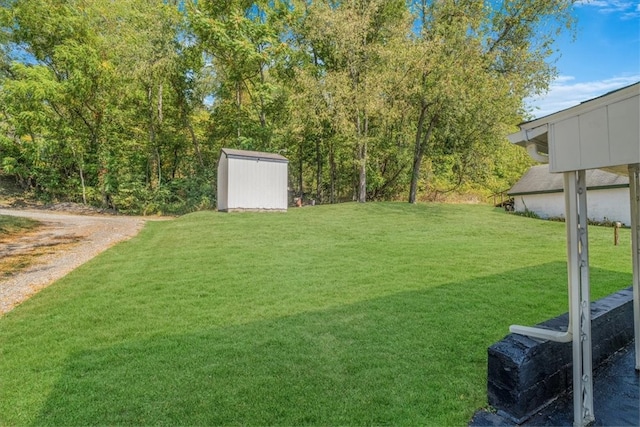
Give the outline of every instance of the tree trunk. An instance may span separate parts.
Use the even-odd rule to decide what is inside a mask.
[[[358,111],[356,120],[358,144],[358,175],[357,200],[360,204],[366,202],[366,171],[367,149],[367,140],[366,142],[368,127],[368,122],[365,112],[364,124],[360,117],[360,112]]]
[[[409,203],[416,203],[417,193],[417,188],[420,175],[420,169],[425,150],[428,145],[428,143],[437,120],[437,115],[434,115],[430,120],[428,128],[424,131],[424,124],[428,110],[428,105],[423,102],[416,132],[414,156],[412,167],[412,172],[409,197]]]
[[[266,127],[266,114],[265,109],[264,94],[261,92],[259,93],[260,97],[260,112],[259,117],[261,125],[261,126],[264,130]],[[263,86],[265,83],[264,67],[263,64],[260,64],[260,81]],[[267,141],[264,141],[264,142],[266,146]]]
[[[188,118],[187,119],[187,127],[190,133],[194,148],[198,161],[198,163],[200,167],[200,172],[203,172],[205,168],[201,151],[199,145],[198,140],[192,125]]]
[[[240,82],[239,80],[237,83],[236,81],[236,93],[237,115],[236,119],[237,133],[237,139],[238,143],[240,142],[241,134],[241,106],[242,102]]]
[[[84,172],[83,168],[84,160],[83,156],[77,154],[75,149],[72,146],[72,151],[74,158],[77,158],[78,164],[79,177],[81,182],[82,196],[83,204],[85,205],[87,204],[86,195],[86,186],[84,176]]]
[[[336,183],[336,175],[337,175],[335,159],[334,149],[333,142],[329,148],[329,154],[330,176],[330,203],[332,204],[336,203],[335,191]]]
[[[79,174],[81,182],[82,192],[83,205],[87,205],[86,194],[86,188],[83,171],[83,169],[80,165],[79,170]]]
[[[174,146],[173,155],[173,163],[171,173],[171,179],[173,180],[175,179],[179,164],[180,164],[179,147],[177,144]]]
[[[160,132],[162,132],[163,112],[163,86],[161,83],[158,88],[158,107],[157,105],[158,113],[158,128]],[[162,163],[161,152],[160,148],[159,143],[156,143],[156,152],[158,172],[158,186],[160,186],[162,181]],[[162,138],[159,139],[162,140]]]
[[[423,156],[423,148],[421,143],[417,143],[415,147],[413,164],[412,165],[412,173],[410,187],[409,199],[408,201],[413,204],[416,203],[417,191],[417,186],[419,178],[419,172]]]
[[[316,185],[317,183],[316,192],[316,200],[319,204],[322,200],[322,181],[323,161],[321,149],[321,138],[317,138],[316,141]]]
[[[301,141],[299,148],[299,161],[298,165],[299,169],[298,171],[299,177],[299,195],[302,200],[303,196],[303,191],[304,193],[303,184],[303,146]]]
[[[152,188],[153,186],[153,180],[152,176],[154,175],[153,171],[154,157],[157,157],[156,137],[155,126],[154,114],[153,101],[153,90],[151,85],[147,88],[149,123],[149,149],[153,149],[153,154],[148,158],[149,178],[149,183]]]
[[[362,203],[366,202],[366,163],[367,145],[365,141],[360,143],[359,152],[359,171],[358,194],[358,202]]]
[[[163,119],[163,86],[161,83],[158,88],[158,107],[157,105],[158,113],[158,121],[159,125],[162,125]]]

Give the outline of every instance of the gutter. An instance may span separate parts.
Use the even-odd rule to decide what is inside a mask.
[[[542,163],[549,163],[549,156],[547,155],[540,154],[537,149],[537,145],[535,142],[527,140],[526,147],[525,147],[527,152],[532,159],[537,162]],[[526,130],[525,133],[526,135]]]
[[[506,194],[510,196],[532,195],[545,194],[563,193],[565,191],[562,189],[550,189],[548,190],[538,190],[519,192],[507,192]],[[587,188],[588,191],[594,191],[615,189],[624,188],[629,188],[629,184],[617,184],[613,185],[607,185],[588,187]]]
[[[521,131],[515,134],[509,135],[508,138],[512,143],[523,146],[532,159],[540,163],[549,163],[549,156],[539,153],[537,149],[537,144],[535,141],[536,138],[548,132],[548,125],[546,124],[530,129],[521,129]]]
[[[549,163],[549,154],[544,155],[538,152],[537,148],[537,144],[534,139],[548,132],[548,127],[545,123],[545,125],[535,128],[522,131],[526,143],[525,147],[527,152],[532,159],[538,162],[543,163]]]

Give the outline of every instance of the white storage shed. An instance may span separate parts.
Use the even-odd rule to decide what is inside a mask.
[[[288,160],[279,154],[222,148],[218,164],[217,181],[217,205],[218,211],[258,211],[262,210],[273,211],[286,211],[288,206]]]

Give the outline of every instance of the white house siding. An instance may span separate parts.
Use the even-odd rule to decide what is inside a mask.
[[[529,211],[533,212],[542,218],[557,217],[564,216],[565,211],[564,204],[564,198],[563,193],[548,193],[546,194],[532,194],[514,195],[514,210],[517,212],[522,212]]]
[[[587,192],[587,215],[589,219],[597,221],[619,221],[628,226],[630,225],[630,209],[629,188],[611,188],[609,189],[592,189]],[[527,210],[534,212],[542,218],[557,217],[565,217],[564,192],[556,192],[554,193],[532,194],[526,194],[514,195],[514,207],[517,212],[523,212]]]
[[[615,188],[604,190],[592,190],[587,192],[588,204],[587,209],[588,217],[598,221],[602,221],[606,219],[612,221],[619,221],[629,227],[631,223],[630,216],[630,203],[629,188]]]
[[[559,172],[617,166],[636,163],[640,161],[640,127],[637,120],[640,115],[640,97],[637,86],[626,88],[616,94],[620,99],[592,110],[591,103],[584,103],[578,107],[578,111],[569,110],[557,113],[558,120],[549,124],[549,145],[550,171]]]

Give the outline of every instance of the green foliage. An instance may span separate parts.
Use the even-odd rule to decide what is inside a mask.
[[[113,197],[113,202],[120,212],[124,213],[150,215],[162,215],[183,214],[197,210],[210,209],[215,206],[215,195],[212,188],[210,179],[196,177],[173,180],[156,188],[151,189],[134,181],[126,183],[120,185],[117,194]]]
[[[514,212],[512,213],[519,216],[528,217],[526,218],[540,219],[540,217],[536,212],[526,209],[524,211],[518,212]]]
[[[466,425],[476,409],[486,405],[486,348],[506,335],[510,324],[532,325],[567,311],[565,235],[562,223],[532,221],[484,206],[428,204],[375,203],[364,205],[351,203],[290,210],[287,214],[201,212],[170,221],[148,222],[139,236],[107,251],[0,318],[0,424],[219,425]],[[621,230],[621,246],[611,245],[611,229],[594,227],[589,229],[592,299],[596,299],[627,286],[631,279],[630,230]]]
[[[561,28],[572,29],[569,0],[515,0],[496,2],[350,0],[338,2],[325,0],[227,1],[97,0],[93,1],[15,0],[0,3],[0,163],[5,174],[13,174],[24,187],[45,200],[68,199],[139,213],[158,210],[177,212],[210,205],[217,161],[221,146],[286,154],[290,161],[291,190],[320,202],[383,200],[424,197],[431,193],[475,191],[490,194],[511,186],[530,162],[507,145],[504,138],[527,113],[522,106],[526,97],[546,89],[555,71],[551,63],[551,43]]]
[[[193,123],[202,108],[202,95],[194,91],[194,83],[184,77],[198,62],[189,46],[180,44],[183,16],[175,6],[161,1],[138,0],[123,2],[102,1],[73,3],[61,3],[54,0],[18,1],[11,3],[11,19],[3,29],[9,42],[22,46],[29,61],[14,60],[0,90],[3,118],[0,122],[6,135],[1,146],[5,173],[16,174],[21,182],[45,200],[71,199],[118,209],[116,201],[129,200],[128,184],[144,189],[145,198],[135,203],[123,203],[122,208],[128,212],[143,212],[149,198],[154,200],[153,210],[182,210],[204,205],[201,192],[187,191],[195,200],[177,202],[183,193],[181,181],[198,182],[211,176],[205,170],[214,168],[215,160],[207,152],[201,129],[194,129]],[[173,189],[177,192],[169,197],[163,194]]]
[[[488,148],[497,144],[524,113],[523,99],[534,92],[546,89],[554,72],[553,66],[544,61],[551,53],[549,46],[556,28],[571,27],[570,9],[572,1],[541,1],[522,0],[487,4],[483,2],[460,2],[444,0],[435,2],[414,2],[414,12],[422,30],[411,47],[413,53],[407,57],[413,77],[407,87],[407,101],[416,118],[414,158],[409,198],[410,203],[415,201],[423,158],[428,156],[433,163],[433,153],[455,154],[456,167],[464,171],[463,177],[480,183],[487,178],[474,179],[468,162],[479,158],[488,164],[488,158],[494,156]],[[536,35],[536,28],[547,27],[540,36]]]

